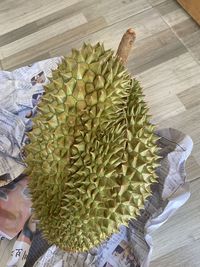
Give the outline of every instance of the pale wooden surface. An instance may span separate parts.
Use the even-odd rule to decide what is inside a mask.
[[[71,47],[80,47],[83,41],[89,41],[93,42],[104,41],[106,46],[116,49],[122,35],[128,28],[133,27],[137,33],[137,38],[134,51],[130,55],[128,65],[130,72],[140,80],[153,114],[154,121],[158,123],[160,127],[174,127],[190,135],[195,143],[192,155],[187,164],[187,178],[191,184],[191,197],[187,204],[183,207],[163,226],[154,234],[154,241],[155,247],[151,267],[200,267],[200,199],[199,195],[200,187],[200,78],[200,28],[180,6],[175,0],[78,0],[0,0],[0,63],[2,69],[9,70],[50,56],[63,55],[70,51]]]

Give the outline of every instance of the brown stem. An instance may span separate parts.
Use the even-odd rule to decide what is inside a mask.
[[[134,40],[135,42],[136,35],[135,31],[131,28],[126,31],[126,32],[123,36],[118,47],[117,53],[116,54],[120,57],[123,64],[125,65],[128,59],[128,57],[130,53],[131,49],[133,46]]]

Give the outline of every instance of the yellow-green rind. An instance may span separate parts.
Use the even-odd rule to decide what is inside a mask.
[[[26,162],[28,166],[27,173],[31,178],[29,185],[32,195],[33,207],[40,222],[40,227],[44,235],[50,243],[54,243],[63,249],[67,248],[72,251],[85,251],[98,244],[118,230],[119,225],[128,223],[131,218],[135,218],[143,207],[145,199],[151,194],[150,185],[158,180],[154,171],[158,165],[158,148],[156,144],[157,138],[153,133],[155,127],[149,121],[148,109],[143,99],[142,90],[138,82],[131,78],[129,74],[118,58],[113,56],[112,50],[106,50],[99,42],[96,46],[84,45],[80,51],[73,50],[71,56],[64,58],[61,64],[53,72],[49,83],[46,87],[46,92],[38,106],[38,115],[33,119],[34,125],[33,129],[29,136],[31,142],[26,147],[27,155]]]

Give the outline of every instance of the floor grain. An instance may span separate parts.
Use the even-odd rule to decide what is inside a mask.
[[[154,242],[156,249],[155,249],[150,267],[199,267],[200,265],[199,250],[200,252],[200,233],[199,220],[200,216],[199,201],[199,196],[200,184],[198,179],[191,182],[191,196],[190,198],[183,208],[180,209],[165,225],[160,227],[154,234]]]

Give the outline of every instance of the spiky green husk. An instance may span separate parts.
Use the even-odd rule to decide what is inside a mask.
[[[101,43],[95,46],[84,45],[80,51],[73,50],[71,56],[64,58],[58,69],[53,71],[51,81],[46,87],[46,92],[38,107],[38,115],[33,119],[34,123],[33,131],[29,135],[31,143],[26,146],[27,155],[26,162],[28,166],[27,173],[31,178],[29,186],[31,190],[33,205],[36,214],[40,221],[40,227],[47,240],[65,250],[78,251],[84,251],[96,245],[116,231],[121,224],[127,225],[128,220],[136,217],[143,206],[145,200],[151,193],[150,185],[157,180],[155,172],[158,158],[157,154],[156,137],[153,132],[155,128],[149,121],[148,109],[143,99],[142,91],[138,82],[132,79],[117,57],[114,57],[111,50],[106,51]]]

